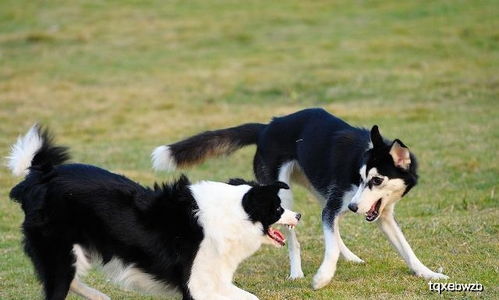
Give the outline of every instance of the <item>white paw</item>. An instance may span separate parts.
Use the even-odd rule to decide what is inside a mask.
[[[304,277],[304,274],[302,270],[297,270],[299,271],[291,271],[290,275],[289,275],[288,279],[292,280],[299,279]]]
[[[111,300],[111,298],[105,294],[100,292],[101,291],[95,291],[95,293],[89,294],[86,295],[87,298],[93,300]]]
[[[351,256],[353,257],[344,257],[346,261],[362,264],[363,263],[365,263],[365,261],[356,256]]]
[[[260,299],[256,296],[252,294],[249,295],[245,298],[248,300],[258,300]]]
[[[243,291],[243,292],[237,295],[235,299],[248,300],[259,300],[259,298],[253,294],[249,293],[250,292]]]
[[[431,271],[426,271],[424,272],[416,272],[416,274],[417,276],[425,278],[427,280],[436,280],[449,279],[449,277],[448,276],[441,273],[439,273]]]
[[[331,280],[333,276],[334,275],[329,275],[324,273],[319,270],[319,272],[313,277],[312,286],[314,290],[320,289],[327,285]]]
[[[230,297],[231,299],[250,300],[259,300],[258,297],[251,293],[237,287],[238,286],[232,285],[231,288]]]

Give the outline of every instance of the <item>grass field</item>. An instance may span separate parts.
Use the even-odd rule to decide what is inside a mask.
[[[499,298],[499,215],[497,191],[499,172],[499,3],[493,0],[417,1],[238,1],[224,0],[202,1],[49,1],[1,0],[0,5],[0,157],[7,156],[10,144],[35,121],[51,126],[59,142],[71,147],[74,160],[98,165],[126,175],[145,184],[176,178],[177,174],[156,174],[151,170],[149,155],[154,147],[206,129],[213,129],[251,121],[266,122],[273,116],[283,115],[306,107],[320,106],[354,124],[368,127],[377,123],[386,137],[399,137],[419,156],[421,183],[397,205],[397,217],[409,241],[422,262],[434,270],[441,266],[452,282],[478,282],[486,286],[483,293],[443,293],[444,298]],[[298,232],[302,244],[305,279],[288,282],[287,250],[264,247],[241,265],[236,275],[236,284],[264,299],[412,299],[443,298],[429,290],[426,280],[410,275],[409,270],[375,226],[354,215],[347,215],[341,222],[344,242],[367,263],[361,266],[340,260],[336,275],[330,285],[319,291],[311,290],[311,279],[321,262],[323,249],[319,206],[310,194],[298,187],[295,193],[298,210],[305,216]],[[31,265],[21,251],[19,227],[23,218],[20,208],[8,199],[8,191],[20,179],[12,177],[3,166],[0,171],[0,299],[40,299],[41,292]],[[252,178],[251,161],[254,148],[249,147],[226,159],[217,159],[185,172],[193,179],[225,180],[232,176]],[[145,299],[141,295],[121,291],[93,272],[87,282],[116,299]]]

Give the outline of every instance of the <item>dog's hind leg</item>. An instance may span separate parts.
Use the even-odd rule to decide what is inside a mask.
[[[339,230],[339,219],[335,226],[333,226],[334,234],[338,242],[340,252],[343,258],[348,261],[359,263],[363,263],[365,262],[361,259],[350,250],[344,243],[341,237]],[[335,218],[340,218],[340,215]]]
[[[99,291],[88,286],[77,278],[74,278],[70,286],[70,290],[74,293],[88,300],[110,300],[111,298]]]
[[[317,272],[313,277],[312,286],[315,289],[320,289],[329,283],[335,274],[337,262],[339,257],[340,252],[339,241],[334,231],[338,224],[338,216],[327,204],[322,213],[323,226],[325,245],[325,253],[323,262]]]
[[[297,238],[295,229],[290,229],[286,227],[285,232],[287,239],[290,263],[290,272],[289,279],[296,279],[304,277],[301,264],[300,244]],[[281,166],[279,171],[278,180],[286,183],[291,186],[290,183],[291,173],[293,172],[294,162],[287,162]],[[293,195],[291,190],[282,189],[278,192],[282,202],[282,206],[287,209],[292,209],[293,203]]]
[[[74,293],[88,300],[111,300],[108,296],[101,292],[88,286],[79,279],[79,276],[84,276],[91,267],[91,263],[87,257],[83,249],[80,245],[76,244],[73,247],[73,253],[76,258],[76,262],[73,264],[76,268],[76,273],[75,277],[71,283],[70,290]]]

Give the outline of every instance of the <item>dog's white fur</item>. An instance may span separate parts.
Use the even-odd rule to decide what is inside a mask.
[[[170,147],[168,146],[163,145],[154,149],[154,150],[151,155],[152,159],[153,169],[158,170],[156,171],[163,170],[172,171],[176,169],[177,165],[171,153]]]
[[[23,176],[29,174],[29,168],[34,157],[38,150],[42,147],[43,141],[38,132],[38,125],[34,124],[24,136],[19,136],[15,144],[11,146],[11,150],[10,154],[7,158],[7,166],[11,171],[13,175],[18,176]]]
[[[70,287],[71,291],[88,299],[110,299],[105,294],[84,284],[81,278],[84,277],[93,266],[97,266],[106,276],[110,280],[125,290],[131,291],[135,291],[147,294],[156,295],[174,295],[175,289],[164,283],[153,278],[152,276],[131,264],[125,264],[122,260],[115,258],[104,264],[101,257],[92,250],[85,249],[76,243],[73,247],[73,252],[76,258],[75,266],[76,270],[76,275]]]
[[[192,267],[192,272],[188,285],[194,299],[257,299],[257,297],[235,286],[232,282],[233,275],[240,262],[258,250],[262,243],[271,243],[268,237],[262,235],[262,225],[249,220],[246,213],[240,203],[233,199],[240,199],[251,187],[247,185],[233,186],[229,189],[225,183],[203,182],[191,186],[191,190],[198,203],[199,208],[198,219],[204,230],[205,235]],[[296,213],[286,210],[277,223],[286,224],[296,224]]]

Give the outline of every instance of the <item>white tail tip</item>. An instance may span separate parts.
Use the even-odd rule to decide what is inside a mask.
[[[7,166],[15,176],[20,176],[29,174],[29,168],[31,165],[34,157],[43,144],[43,140],[39,132],[39,128],[37,124],[34,124],[24,136],[20,136],[17,140],[15,144],[11,146],[11,150],[10,154],[7,158]]]
[[[173,156],[171,150],[169,146],[168,146],[163,145],[158,147],[153,151],[151,155],[152,159],[153,169],[159,171],[163,170],[168,171],[172,171],[176,169],[177,165]]]

